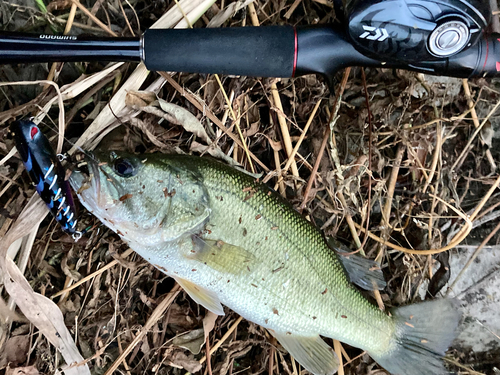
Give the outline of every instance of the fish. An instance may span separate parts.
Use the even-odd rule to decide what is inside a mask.
[[[12,123],[10,127],[10,131],[15,141],[16,147],[22,159],[24,165],[32,182],[35,186],[37,192],[46,204],[52,215],[60,225],[63,231],[73,236],[76,242],[83,234],[77,230],[77,214],[69,183],[65,178],[65,171],[61,163],[57,157],[48,140],[37,125],[32,120],[20,120]]]
[[[395,308],[386,313],[366,299],[353,284],[340,258],[346,258],[329,247],[322,233],[268,186],[252,176],[212,159],[186,155],[145,154],[136,155],[119,152],[95,153],[88,161],[89,172],[75,170],[70,177],[70,182],[82,205],[113,231],[143,258],[177,282],[194,301],[216,314],[224,315],[223,304],[248,320],[266,328],[303,367],[315,375],[328,375],[337,372],[339,360],[333,350],[320,336],[335,339],[366,351],[380,365],[394,375],[447,374],[442,358],[455,335],[461,314],[454,299],[441,299]]]

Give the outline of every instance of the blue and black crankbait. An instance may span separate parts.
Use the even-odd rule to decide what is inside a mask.
[[[11,131],[15,140],[17,149],[22,159],[32,181],[36,185],[36,190],[46,204],[57,222],[59,222],[65,232],[72,235],[75,240],[79,239],[82,233],[76,230],[77,220],[75,207],[70,188],[69,182],[65,180],[65,171],[47,139],[36,124],[31,121],[25,120],[20,120],[11,124]]]

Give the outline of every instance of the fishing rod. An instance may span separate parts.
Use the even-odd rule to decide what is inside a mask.
[[[8,33],[0,33],[0,63],[103,61],[142,61],[149,70],[200,73],[212,73],[264,77],[293,77],[314,73],[324,75],[330,84],[338,70],[348,66],[380,67],[404,69],[430,74],[466,78],[476,76],[500,76],[500,34],[487,34],[490,12],[483,0],[355,0],[349,5],[343,26],[324,25],[303,27],[280,26],[188,29],[149,29],[140,38],[106,38]]]

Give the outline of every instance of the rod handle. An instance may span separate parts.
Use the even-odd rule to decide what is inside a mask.
[[[293,26],[268,26],[266,27],[210,28],[198,29],[148,29],[143,36],[144,56],[144,63],[149,70],[164,71],[189,72],[194,73],[238,75],[260,77],[293,77],[295,50],[295,32]]]

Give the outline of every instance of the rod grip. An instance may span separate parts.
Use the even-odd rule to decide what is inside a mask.
[[[292,26],[269,26],[261,27],[216,28],[190,29],[148,29],[143,36],[144,56],[144,63],[149,70],[162,71],[172,71],[196,73],[241,75],[259,77],[292,77],[294,70],[295,46],[295,32]]]

